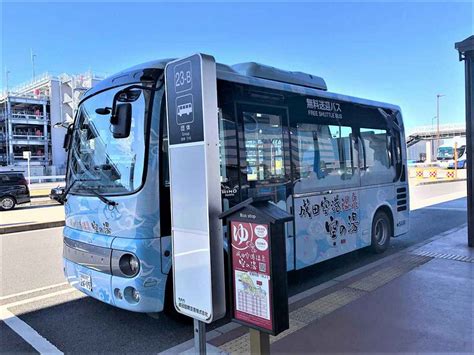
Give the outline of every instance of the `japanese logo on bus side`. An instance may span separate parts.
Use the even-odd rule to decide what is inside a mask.
[[[342,109],[340,103],[323,99],[306,98],[307,112],[309,116],[318,117],[332,118],[337,119],[342,119],[343,115],[342,114]]]

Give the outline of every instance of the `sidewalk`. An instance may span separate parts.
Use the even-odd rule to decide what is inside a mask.
[[[473,327],[474,309],[474,249],[467,248],[467,228],[462,228],[437,237],[432,241],[420,247],[415,247],[386,258],[380,263],[366,270],[357,270],[334,280],[324,289],[290,305],[290,329],[275,337],[271,337],[271,353],[390,353],[463,352],[474,353],[474,331]],[[212,339],[209,343],[228,353],[249,353],[249,339],[246,328],[239,327]]]
[[[66,182],[49,182],[47,183],[34,183],[29,185],[30,193],[31,197],[45,197],[49,196],[50,193],[52,188],[54,188],[58,186],[64,186]]]
[[[10,211],[4,211],[0,212],[0,234],[12,233],[17,232],[38,229],[49,228],[63,226],[65,218],[64,207],[65,206],[57,204],[52,206],[38,207],[18,207]]]

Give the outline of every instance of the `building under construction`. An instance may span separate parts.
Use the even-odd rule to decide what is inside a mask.
[[[46,74],[40,76],[31,81],[4,93],[0,97],[0,165],[20,170],[26,167],[27,161],[23,156],[23,152],[27,151],[31,152],[30,164],[38,176],[45,174],[52,175],[63,174],[66,166],[66,154],[63,148],[63,141],[66,130],[62,127],[54,127],[64,122],[72,122],[82,93],[103,78],[89,72],[81,75],[72,75],[64,74],[57,76]]]

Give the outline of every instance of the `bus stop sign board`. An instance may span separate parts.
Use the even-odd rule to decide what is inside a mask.
[[[220,192],[219,149],[216,66],[214,58],[203,54],[197,54],[192,56],[170,62],[166,65],[165,72],[169,153],[172,236],[172,254],[174,302],[177,311],[200,321],[208,323],[225,316],[225,295],[222,224],[218,217],[222,210]]]

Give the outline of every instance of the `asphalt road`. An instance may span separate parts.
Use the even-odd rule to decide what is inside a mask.
[[[64,282],[61,263],[61,228],[4,235],[0,236],[0,252],[2,259],[0,266],[1,283],[0,290],[0,305],[8,304],[8,310],[34,329],[43,337],[63,352],[143,352],[147,353],[163,351],[192,337],[192,328],[190,323],[174,320],[162,314],[156,319],[143,314],[132,313],[109,306],[70,289]],[[466,198],[461,198],[450,202],[411,211],[410,234],[392,240],[389,250],[385,254],[375,255],[367,250],[357,251],[297,272],[290,272],[289,277],[289,293],[293,295],[376,260],[387,256],[449,230],[466,224]],[[466,187],[457,183],[420,186],[411,192],[419,200],[425,199],[434,202],[443,194],[451,194]],[[2,322],[0,322],[0,352],[35,350]],[[53,288],[7,298],[10,295],[44,287],[50,285],[57,285]],[[223,324],[227,321],[222,320],[210,326],[208,330]],[[54,297],[43,298],[42,295],[54,293]]]

